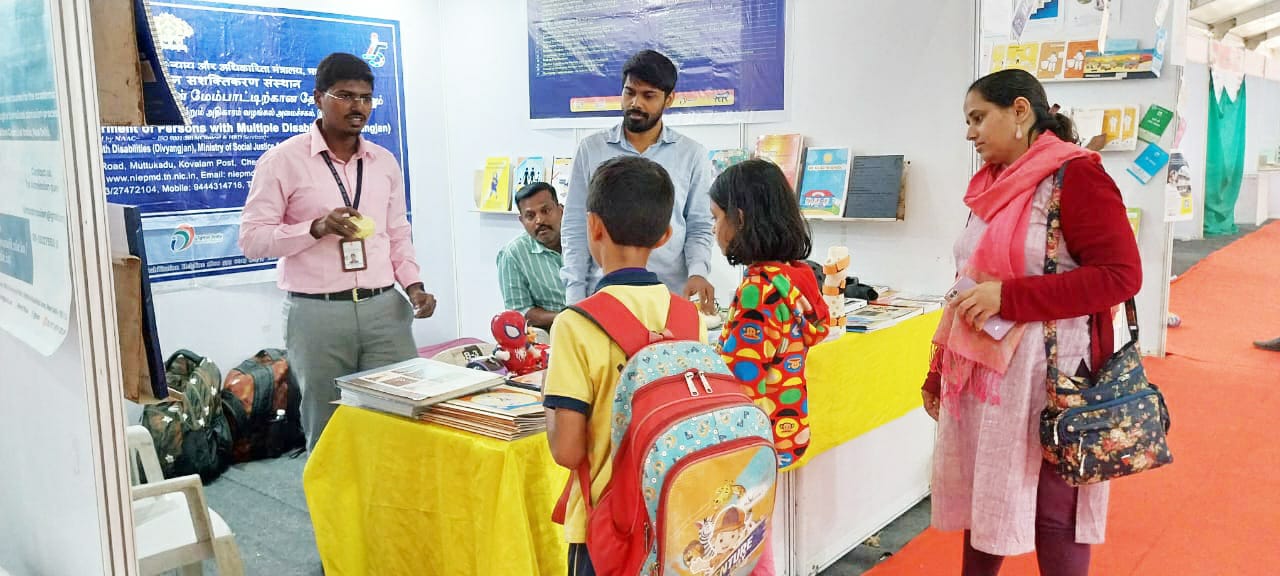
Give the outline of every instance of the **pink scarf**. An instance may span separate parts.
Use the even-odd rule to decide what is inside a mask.
[[[1067,161],[1081,157],[1100,163],[1100,156],[1075,144],[1066,143],[1050,132],[1039,135],[1025,154],[1009,166],[986,165],[973,176],[964,199],[966,205],[988,225],[965,269],[958,271],[958,276],[967,276],[977,282],[1002,281],[1026,276],[1026,246],[1031,207],[1039,184],[1052,175]],[[942,400],[948,405],[967,389],[984,403],[999,404],[999,385],[1025,330],[1025,325],[1019,324],[999,341],[974,328],[948,305],[933,341],[940,350],[936,367],[943,377]]]

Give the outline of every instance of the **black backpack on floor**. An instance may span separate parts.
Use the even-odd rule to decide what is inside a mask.
[[[170,478],[194,474],[199,474],[204,482],[209,482],[218,477],[230,463],[231,436],[219,397],[221,389],[221,375],[217,366],[210,360],[187,350],[178,350],[165,363],[167,385],[171,391],[169,398],[144,407],[141,424],[149,430],[165,477]]]

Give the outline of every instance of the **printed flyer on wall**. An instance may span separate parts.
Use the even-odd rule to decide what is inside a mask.
[[[1164,190],[1165,194],[1165,222],[1178,222],[1191,220],[1194,216],[1194,204],[1192,196],[1192,184],[1190,168],[1183,154],[1179,151],[1170,152],[1167,175],[1167,179]]]
[[[63,145],[59,128],[60,107],[56,92],[52,30],[45,0],[17,0],[4,11],[13,18],[0,19],[0,59],[11,73],[0,75],[0,171],[7,179],[0,195],[0,328],[45,356],[53,354],[63,342],[69,330],[72,301]]]

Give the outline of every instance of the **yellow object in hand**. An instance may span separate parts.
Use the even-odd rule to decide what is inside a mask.
[[[355,237],[359,239],[364,239],[373,235],[375,231],[375,223],[372,219],[361,216],[350,217],[349,222],[356,227]]]

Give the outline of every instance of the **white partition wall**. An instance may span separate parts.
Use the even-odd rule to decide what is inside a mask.
[[[4,83],[6,102],[40,101],[37,110],[50,113],[47,133],[8,139],[12,116],[5,114],[4,138],[0,138],[0,181],[5,182],[0,204],[7,228],[20,219],[29,223],[32,242],[21,248],[22,236],[6,230],[0,281],[0,392],[0,529],[0,570],[16,574],[134,574],[131,516],[125,467],[119,361],[106,229],[88,1],[24,0],[8,4],[6,15],[18,14],[23,34],[9,37],[25,44],[32,52],[5,47],[6,57],[14,57],[27,73]],[[29,255],[27,275],[12,266],[15,257]],[[32,53],[48,49],[48,61],[39,54]]]

